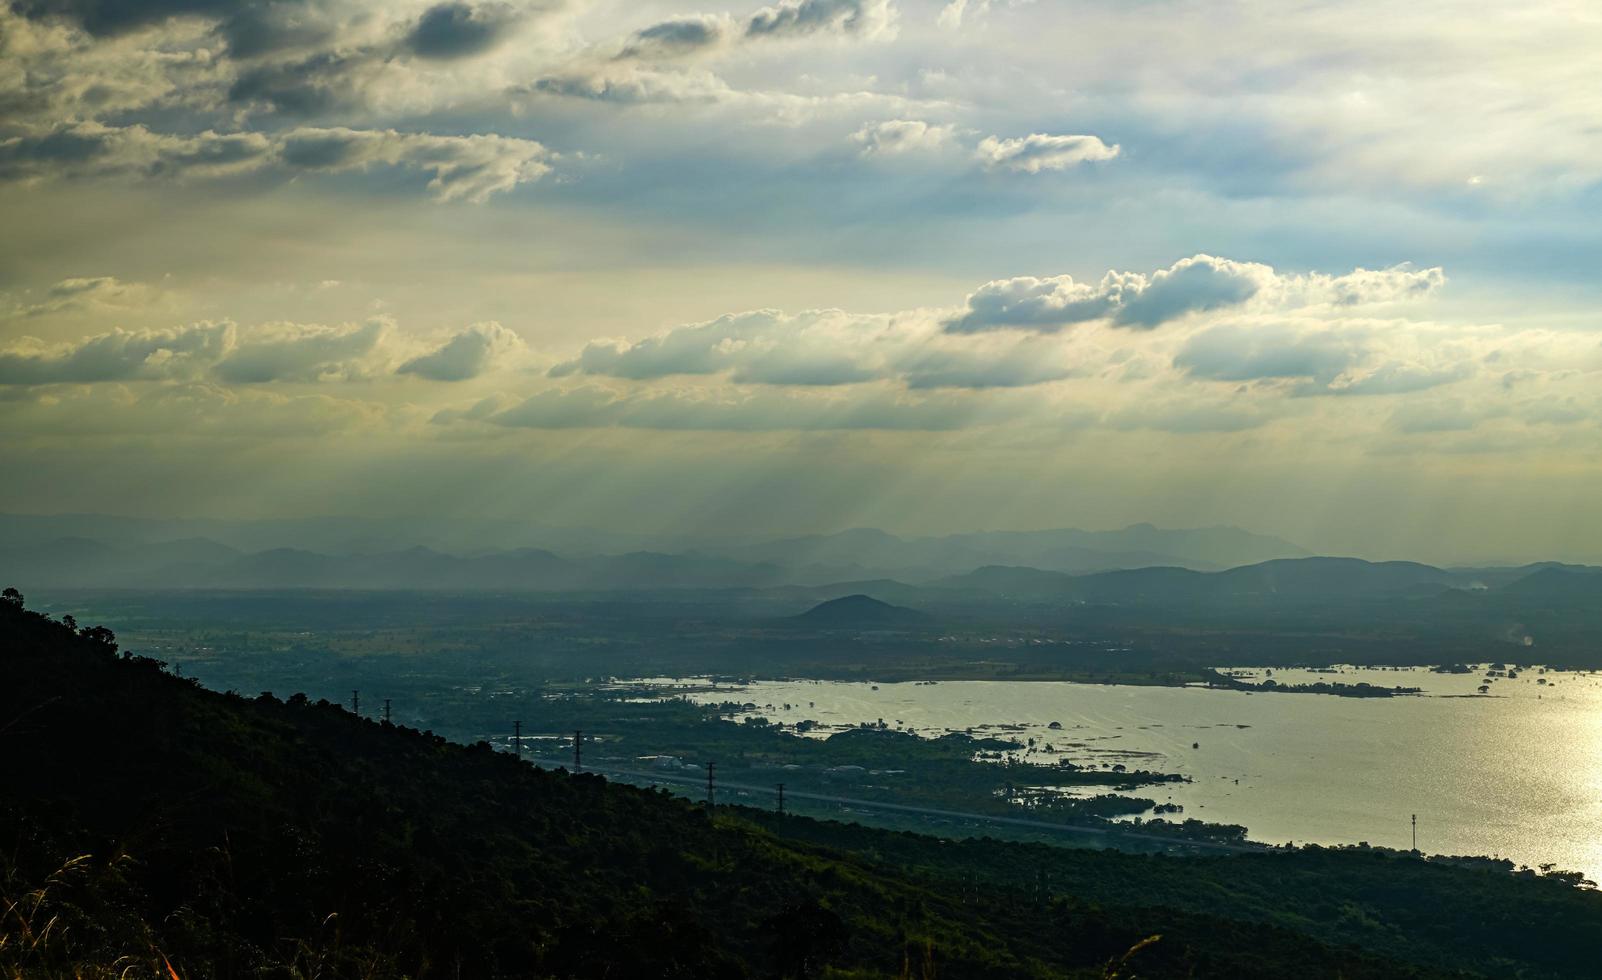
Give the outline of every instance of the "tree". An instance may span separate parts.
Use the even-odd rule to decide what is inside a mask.
[[[773,916],[764,923],[766,931],[772,936],[770,950],[778,964],[779,976],[809,978],[828,959],[838,956],[846,947],[847,933],[844,923],[838,915],[811,898]]]

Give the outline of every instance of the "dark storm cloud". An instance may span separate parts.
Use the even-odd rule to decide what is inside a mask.
[[[311,116],[359,104],[362,98],[357,76],[361,69],[375,61],[375,54],[367,51],[348,53],[324,51],[299,60],[261,65],[241,73],[227,92],[229,101],[238,104],[262,106],[283,114],[295,116]]]
[[[431,7],[422,15],[404,41],[406,48],[419,57],[444,60],[468,57],[487,51],[501,41],[518,20],[511,7],[503,4],[489,4],[477,6],[453,0]]]
[[[59,20],[74,24],[97,36],[107,36],[158,23],[175,16],[202,16],[225,19],[249,8],[254,4],[237,0],[11,0],[11,9],[19,15],[34,20]]]

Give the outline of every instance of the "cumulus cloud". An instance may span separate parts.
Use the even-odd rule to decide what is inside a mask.
[[[550,171],[550,153],[536,141],[493,135],[445,136],[384,130],[303,127],[270,136],[254,132],[220,134],[208,131],[191,136],[157,134],[139,125],[112,128],[99,123],[80,123],[37,136],[20,136],[0,141],[0,181],[128,175],[151,179],[214,178],[256,173],[270,169],[307,172],[350,172],[385,166],[419,170],[432,175],[428,187],[440,201],[463,200],[480,203],[497,193],[540,178]]]
[[[703,323],[686,325],[640,341],[607,340],[589,343],[577,357],[550,370],[553,378],[581,374],[639,381],[670,377],[726,374],[733,383],[819,387],[853,385],[876,380],[902,381],[908,388],[998,388],[1027,386],[1062,379],[1073,374],[1065,349],[1024,340],[943,336],[933,318],[915,311],[895,316],[846,313],[838,310],[807,311],[793,316],[769,309],[729,315]]]
[[[862,156],[885,156],[936,149],[950,142],[955,128],[950,125],[933,125],[921,120],[888,120],[883,122],[865,124],[852,135],[851,140],[859,145]]]
[[[1068,275],[1046,278],[1024,277],[989,282],[968,296],[963,311],[945,322],[948,332],[969,333],[1001,329],[1020,329],[1051,333],[1074,324],[1103,319],[1120,328],[1152,329],[1190,314],[1241,307],[1252,300],[1269,309],[1299,309],[1315,306],[1351,306],[1397,302],[1426,297],[1444,285],[1445,275],[1440,268],[1418,269],[1405,265],[1383,270],[1358,269],[1345,275],[1281,275],[1268,265],[1197,255],[1150,274],[1110,271],[1096,284],[1078,282]]]
[[[381,316],[359,323],[328,325],[281,322],[241,328],[231,321],[203,322],[168,330],[140,331],[115,330],[74,343],[51,345],[27,337],[0,351],[0,385],[20,386],[117,381],[207,380],[227,384],[254,385],[270,383],[374,380],[393,371],[439,381],[463,381],[490,371],[499,360],[525,348],[518,335],[495,322],[473,324],[430,351],[406,357],[418,347],[400,337],[393,319]]]
[[[726,315],[704,323],[687,325],[641,341],[598,341],[587,344],[576,359],[557,365],[550,373],[557,377],[580,373],[638,380],[679,375],[707,375],[740,368],[747,372],[746,377],[774,376],[779,371],[770,356],[783,345],[798,382],[822,385],[854,383],[872,375],[859,353],[854,359],[850,351],[862,349],[861,340],[887,326],[871,317],[857,317],[838,310],[809,311],[793,316],[772,309]],[[841,347],[836,341],[854,332],[859,342]]]
[[[1085,163],[1111,160],[1120,154],[1120,146],[1106,144],[1098,137],[1091,135],[1053,135],[1037,133],[1025,137],[1004,139],[994,136],[983,138],[976,150],[976,158],[987,168],[1034,174],[1044,171],[1058,171]]]
[[[1156,271],[1140,289],[1131,291],[1123,300],[1114,317],[1115,322],[1121,325],[1150,329],[1189,313],[1236,306],[1255,296],[1275,275],[1270,267],[1255,263],[1241,263],[1205,255],[1200,255],[1182,260],[1168,269]]]
[[[231,322],[197,324],[165,331],[126,331],[120,329],[70,345],[51,346],[26,338],[18,346],[0,352],[0,385],[31,385],[181,378],[195,376],[211,366],[234,345],[235,327]]]
[[[435,350],[404,362],[396,371],[401,374],[410,374],[434,381],[460,381],[475,378],[489,370],[497,359],[523,348],[523,340],[516,334],[495,321],[473,325],[457,334]]]
[[[936,21],[938,26],[947,30],[955,30],[961,28],[965,22],[982,18],[1002,0],[950,0],[941,10]],[[1015,6],[1034,2],[1034,0],[1005,0],[1006,6]]]
[[[1066,275],[1048,278],[1020,277],[986,283],[967,297],[965,311],[945,324],[950,333],[969,333],[1014,327],[1052,333],[1068,325],[1109,317],[1122,305],[1124,290],[1137,290],[1145,285],[1144,278],[1134,274],[1109,272],[1098,284],[1080,283]]]
[[[271,324],[242,335],[233,350],[215,365],[214,373],[221,381],[238,384],[255,384],[279,381],[308,382],[361,379],[373,375],[380,348],[394,329],[393,321],[379,316],[364,323],[338,326]]]

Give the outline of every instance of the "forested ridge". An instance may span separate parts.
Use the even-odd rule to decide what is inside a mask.
[[[168,673],[158,661],[120,654],[110,632],[46,619],[9,594],[0,609],[0,976],[20,977],[699,977],[783,976],[1044,977],[1591,975],[1602,897],[1564,885],[1377,855],[1311,852],[1194,861],[976,841],[959,843],[724,807],[711,819],[703,808],[665,794],[523,765],[507,754],[357,717],[330,703],[213,693]]]

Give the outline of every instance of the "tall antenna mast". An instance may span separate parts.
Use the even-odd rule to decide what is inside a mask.
[[[521,760],[522,755],[521,742],[521,720],[514,720],[514,748],[517,760]]]
[[[359,690],[352,689],[351,709],[353,714],[360,715],[359,704]]]
[[[386,725],[391,722],[391,698],[384,698],[383,719]]]
[[[574,773],[582,772],[581,742],[582,736],[582,730],[575,730],[573,741],[574,765]]]

